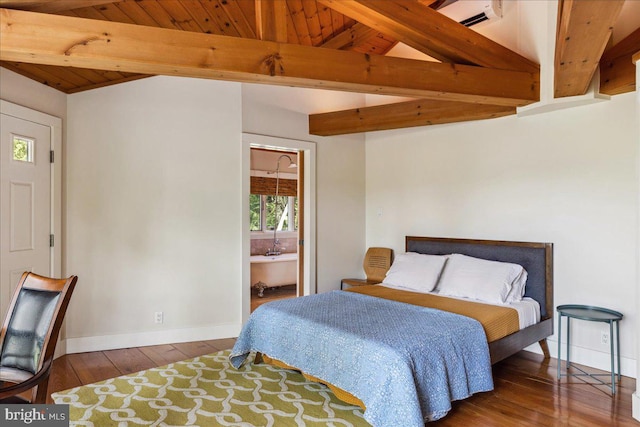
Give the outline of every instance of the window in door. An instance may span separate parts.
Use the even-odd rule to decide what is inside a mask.
[[[33,162],[34,140],[30,138],[14,135],[12,135],[13,161],[29,162]]]

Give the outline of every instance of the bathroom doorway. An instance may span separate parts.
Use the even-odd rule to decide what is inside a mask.
[[[250,134],[243,134],[243,206],[247,216],[243,242],[244,259],[243,276],[243,321],[258,305],[273,299],[288,298],[315,293],[315,243],[313,202],[315,195],[315,143]]]
[[[299,173],[302,167],[298,167],[299,161],[298,150],[250,147],[250,193],[249,197],[250,243],[251,312],[264,302],[295,297],[299,295],[298,260],[299,226],[303,225],[300,220],[300,209],[303,205],[299,193]]]

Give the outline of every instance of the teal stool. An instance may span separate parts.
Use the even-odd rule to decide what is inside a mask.
[[[619,330],[619,321],[624,317],[621,313],[616,311],[600,307],[580,305],[562,305],[557,307],[557,312],[559,313],[558,324],[558,355],[557,374],[559,379],[563,376],[588,376],[602,384],[609,385],[609,384],[596,377],[610,374],[594,374],[588,373],[576,366],[572,366],[582,373],[576,374],[561,374],[561,348],[562,318],[567,317],[566,364],[564,368],[568,370],[571,365],[570,356],[571,318],[588,321],[609,323],[609,335],[611,362],[611,381],[610,386],[613,394],[615,394],[615,360],[617,355],[618,381],[619,383],[621,378],[620,369],[620,353]],[[615,326],[615,336],[614,333],[614,324]]]

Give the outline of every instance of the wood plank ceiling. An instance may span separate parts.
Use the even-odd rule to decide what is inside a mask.
[[[310,115],[310,132],[320,136],[491,118],[516,113],[516,108],[539,100],[539,65],[435,11],[445,0],[125,0],[115,1],[93,0],[1,1],[0,65],[69,94],[159,74],[290,85],[412,97],[415,101]],[[585,93],[599,63],[604,93],[616,94],[634,90],[635,74],[630,57],[640,49],[640,29],[602,55],[624,0],[560,0],[556,56],[556,97]],[[400,41],[434,58],[434,62],[400,59],[384,55]]]
[[[2,0],[0,6],[75,17],[148,26],[168,29],[257,39],[255,1],[211,0],[207,1],[189,0],[158,1],[152,0],[93,1],[89,0],[9,2]],[[286,27],[286,43],[320,47],[329,42],[335,45],[336,35],[349,34],[356,21],[326,7],[319,6],[316,1],[300,0],[275,1],[286,6]],[[74,68],[2,61],[2,66],[67,93],[73,93],[147,76],[138,74]],[[369,54],[384,54],[398,42],[379,32],[375,31],[362,36],[349,37],[336,48]]]

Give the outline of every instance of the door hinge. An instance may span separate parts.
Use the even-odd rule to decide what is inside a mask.
[[[54,235],[52,234],[50,234],[50,247],[54,247]]]
[[[304,240],[302,239],[300,239],[298,243],[299,246],[304,246]]]
[[[50,163],[54,163],[54,151],[52,150],[50,150]]]

